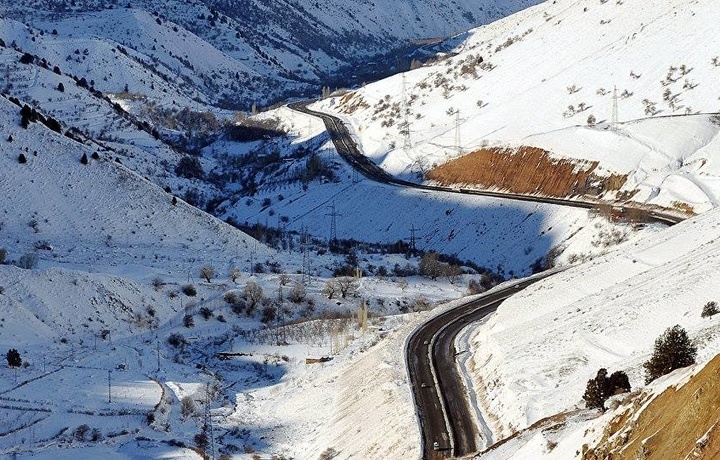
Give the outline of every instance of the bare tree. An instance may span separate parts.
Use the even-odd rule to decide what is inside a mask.
[[[295,282],[292,287],[288,297],[291,302],[295,303],[299,303],[306,299],[306,292],[305,288],[301,283]]]
[[[354,294],[357,289],[357,280],[352,277],[346,276],[337,278],[337,284],[342,298],[346,298],[349,294],[350,295]]]
[[[248,303],[247,307],[248,315],[252,312],[259,302],[261,302],[264,297],[263,290],[257,282],[251,280],[246,283],[244,291],[244,297]]]
[[[197,407],[194,400],[190,395],[185,395],[181,400],[181,414],[183,418],[187,418],[191,416],[195,416],[197,413]]]
[[[461,278],[462,274],[462,270],[459,266],[452,264],[447,264],[443,269],[443,274],[447,277],[451,284],[457,283]]]
[[[229,272],[228,276],[232,282],[236,282],[238,278],[239,278],[241,274],[240,270],[236,267],[232,267]]]
[[[281,286],[284,286],[288,284],[291,280],[290,276],[288,274],[284,273],[279,276],[279,282]]]
[[[332,299],[335,293],[337,292],[338,288],[336,281],[332,280],[328,280],[325,284],[323,290],[323,294],[326,295],[328,299]]]
[[[403,292],[404,292],[406,288],[407,290],[408,284],[407,280],[403,279],[398,279],[397,282],[397,284]]]
[[[214,276],[215,278],[215,271],[211,266],[208,265],[204,266],[200,269],[200,276],[205,279],[209,284]]]
[[[430,252],[422,256],[419,265],[419,274],[428,277],[434,280],[442,275],[442,263],[438,259],[438,254],[434,252]]]

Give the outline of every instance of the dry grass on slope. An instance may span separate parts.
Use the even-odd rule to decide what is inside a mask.
[[[486,188],[493,188],[523,194],[537,194],[556,197],[564,197],[590,194],[597,196],[606,192],[619,190],[626,182],[628,176],[612,175],[608,177],[600,177],[593,173],[599,162],[574,161],[552,158],[547,151],[534,147],[523,146],[518,148],[484,148],[448,162],[433,169],[427,174],[427,178],[444,185],[461,184],[471,184]]]
[[[670,387],[654,399],[639,413],[625,412],[614,419],[607,428],[599,445],[583,452],[583,460],[617,460],[720,459],[720,363],[719,354],[697,374],[681,387]],[[641,399],[635,407],[636,409],[643,404]]]
[[[365,101],[363,97],[356,92],[349,92],[341,97],[340,102],[341,112],[347,114],[352,115],[356,110],[361,109],[366,109],[371,106]]]

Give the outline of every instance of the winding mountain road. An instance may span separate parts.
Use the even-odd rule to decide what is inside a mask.
[[[608,203],[597,200],[583,199],[579,197],[571,199],[498,191],[463,188],[455,188],[416,183],[396,178],[372,162],[369,158],[362,154],[345,124],[337,117],[310,109],[307,106],[317,101],[312,100],[287,104],[289,108],[322,119],[339,155],[344,159],[354,168],[369,179],[386,184],[433,191],[466,194],[530,202],[536,202],[588,209],[592,209]],[[638,207],[623,205],[625,208],[634,210],[638,215],[644,215],[645,220],[659,222],[672,225],[685,219],[683,217],[665,212]]]
[[[470,455],[479,451],[482,446],[474,410],[467,396],[464,380],[456,363],[455,337],[468,323],[480,320],[494,312],[503,301],[520,290],[556,272],[547,272],[539,275],[521,280],[510,286],[495,290],[436,316],[417,328],[408,339],[406,346],[407,365],[422,434],[422,459],[436,460]],[[385,184],[434,191],[468,194],[523,201],[538,202],[589,209],[597,207],[603,203],[589,200],[554,198],[541,196],[461,188],[453,188],[414,183],[395,178],[379,167],[361,153],[344,123],[337,117],[309,109],[308,105],[316,101],[305,101],[288,104],[290,108],[322,119],[338,153],[354,168],[370,179]],[[672,225],[684,219],[673,214],[623,205],[627,209],[644,214],[644,219]]]
[[[549,275],[545,274],[519,281],[510,286],[490,292],[434,317],[416,329],[407,341],[406,354],[407,364],[423,436],[423,458],[432,460],[463,456],[478,452],[482,446],[474,416],[475,412],[468,399],[464,381],[456,362],[456,356],[465,350],[455,350],[455,338],[464,327],[493,313],[504,300],[531,284]]]

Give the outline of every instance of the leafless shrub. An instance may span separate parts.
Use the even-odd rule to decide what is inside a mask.
[[[643,99],[643,101],[642,102],[645,108],[644,110],[645,114],[649,116],[653,116],[661,112],[658,110],[655,102],[651,101],[648,99]]]
[[[331,460],[336,457],[339,453],[336,449],[332,448],[328,448],[320,454],[319,459],[320,460]]]
[[[323,288],[323,293],[328,299],[332,299],[335,294],[339,289],[336,281],[334,280],[328,280],[325,284]]]
[[[580,91],[583,88],[578,88],[576,84],[573,84],[573,85],[566,88],[569,94],[574,94]]]
[[[289,300],[294,303],[300,303],[306,299],[306,292],[305,288],[301,283],[295,282],[292,287],[288,297]]]
[[[187,418],[191,416],[195,416],[197,413],[197,408],[195,402],[191,396],[187,395],[181,399],[181,414],[183,418]]]
[[[427,311],[431,309],[433,305],[425,296],[419,296],[414,298],[411,302],[411,308],[413,312]]]
[[[20,268],[25,269],[33,269],[37,268],[39,261],[39,256],[35,253],[26,253],[18,259],[15,265]]]
[[[160,290],[165,284],[165,282],[159,277],[157,277],[152,280],[152,285],[156,291]]]
[[[248,303],[247,307],[248,311],[248,314],[251,314],[257,304],[263,300],[264,296],[263,290],[257,282],[251,280],[246,283],[244,290],[244,298]]]
[[[206,265],[201,268],[199,273],[201,277],[205,279],[207,281],[206,282],[210,283],[213,277],[214,279],[215,275],[215,271],[212,266]]]
[[[336,278],[338,288],[340,292],[341,298],[346,298],[346,297],[354,295],[357,289],[357,281],[355,278],[347,276]]]
[[[194,285],[190,284],[189,284],[182,286],[181,291],[187,296],[192,297],[197,295],[197,290]]]

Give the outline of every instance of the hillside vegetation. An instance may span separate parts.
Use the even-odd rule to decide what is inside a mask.
[[[599,460],[604,459],[627,460],[696,459],[714,459],[720,457],[720,436],[718,424],[720,420],[720,354],[685,381],[673,385],[656,395],[644,394],[637,396],[629,407],[611,420],[604,432],[601,441],[596,445],[585,449],[582,456],[583,460]]]

